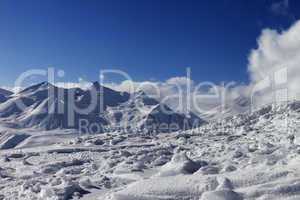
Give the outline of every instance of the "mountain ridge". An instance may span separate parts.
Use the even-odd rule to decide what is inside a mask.
[[[147,129],[152,132],[166,132],[162,130],[158,130],[161,124],[171,125],[172,124],[179,124],[177,130],[184,129],[184,120],[190,126],[198,121],[199,124],[205,122],[194,115],[190,118],[182,114],[176,113],[167,106],[148,96],[144,93],[139,92],[134,94],[130,94],[125,92],[119,92],[101,85],[97,82],[94,82],[91,87],[85,90],[76,87],[67,89],[59,87],[47,82],[43,82],[38,84],[30,86],[15,94],[4,102],[0,104],[0,118],[13,122],[22,127],[31,128],[37,128],[49,130],[54,129],[67,129],[72,128],[79,129],[80,123],[84,120],[90,124],[96,124],[100,126],[99,132],[120,128],[121,124],[125,130],[136,130]],[[21,104],[24,109],[19,109]],[[140,112],[148,110],[148,113]],[[170,112],[166,114],[165,109]]]

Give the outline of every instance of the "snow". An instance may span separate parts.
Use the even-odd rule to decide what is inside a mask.
[[[48,130],[43,130],[34,126],[23,127],[19,125],[17,120],[25,116],[35,120],[29,113],[40,114],[44,112],[46,96],[31,104],[25,112],[20,112],[14,108],[14,99],[19,98],[31,99],[32,95],[41,97],[45,90],[50,86],[45,83],[25,90],[10,98],[4,103],[0,104],[0,113],[7,113],[0,120],[0,199],[62,199],[135,200],[251,200],[255,199],[262,200],[270,199],[275,200],[293,200],[300,199],[300,137],[299,131],[300,107],[300,102],[291,102],[285,105],[268,105],[252,113],[230,116],[220,121],[215,120],[194,129],[152,134],[143,134],[133,131],[127,132],[113,128],[100,134],[82,134],[76,129],[68,129],[64,128]],[[157,109],[157,102],[151,101],[142,93],[137,93],[129,102],[111,102],[106,111],[109,123],[117,126],[124,123],[123,116],[128,114],[132,117],[130,123],[135,125],[135,120],[140,122],[139,127],[153,110]],[[145,110],[138,110],[136,106],[139,102]],[[17,126],[11,125],[13,118]],[[183,116],[177,113],[171,116]],[[116,115],[118,119],[109,118]],[[52,122],[54,118],[44,123]],[[43,119],[48,119],[46,114]],[[125,110],[126,106],[131,109]]]
[[[14,148],[23,141],[29,137],[31,136],[27,134],[11,134],[13,135],[8,135],[6,139],[1,143],[0,149],[9,149]]]
[[[203,166],[201,165],[205,165],[207,163],[202,164],[201,162],[195,162],[190,159],[186,156],[185,152],[179,152],[181,153],[177,153],[173,156],[172,160],[165,165],[161,167],[160,171],[158,175],[159,176],[173,176],[181,174],[192,174],[197,171]]]

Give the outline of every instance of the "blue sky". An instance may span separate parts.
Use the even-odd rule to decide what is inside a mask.
[[[66,81],[77,81],[79,77],[89,80],[97,80],[99,69],[120,69],[130,74],[136,81],[151,80],[165,80],[171,77],[184,76],[186,67],[190,67],[192,71],[192,79],[198,81],[211,81],[216,82],[227,81],[248,82],[247,59],[251,49],[256,48],[258,38],[263,28],[285,29],[298,19],[300,14],[300,2],[296,0],[283,1],[259,0],[246,1],[238,0],[205,0],[201,1],[193,0],[178,1],[170,0],[87,0],[43,0],[28,0],[24,1],[12,0],[0,0],[0,22],[1,26],[0,37],[0,85],[12,85],[19,74],[29,69],[53,67],[64,70],[66,74]]]

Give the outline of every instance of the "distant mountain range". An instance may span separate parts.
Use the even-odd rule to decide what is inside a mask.
[[[204,124],[206,122],[192,113],[184,114],[176,112],[167,106],[148,96],[142,91],[132,94],[124,92],[119,92],[103,86],[96,82],[88,89],[84,90],[79,88],[74,88],[68,89],[57,87],[47,82],[44,82],[39,84],[31,86],[15,94],[5,90],[0,89],[0,118],[4,121],[12,126],[21,128],[28,127],[37,128],[47,130],[72,128],[79,129],[82,122],[94,125],[91,128],[99,126],[95,131],[101,132],[106,131],[115,131],[123,129],[130,131],[168,132],[172,129],[173,131],[187,129]],[[94,99],[94,106],[90,106]]]

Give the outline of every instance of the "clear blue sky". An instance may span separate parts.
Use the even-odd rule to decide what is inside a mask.
[[[256,47],[256,40],[263,28],[268,27],[279,29],[283,29],[291,25],[294,20],[299,18],[300,10],[300,2],[296,0],[290,0],[287,8],[272,10],[272,4],[280,2],[282,7],[285,1],[257,0],[246,1],[241,0],[128,0],[25,0],[0,0],[0,85],[12,85],[15,79],[21,72],[33,68],[46,68],[50,66],[65,70],[67,81],[75,81],[80,77],[89,80],[97,80],[99,69],[115,68],[126,71],[138,81],[151,79],[162,80],[175,76],[184,76],[186,67],[192,67],[192,78],[197,81],[229,81],[248,82],[247,57],[251,49]]]

